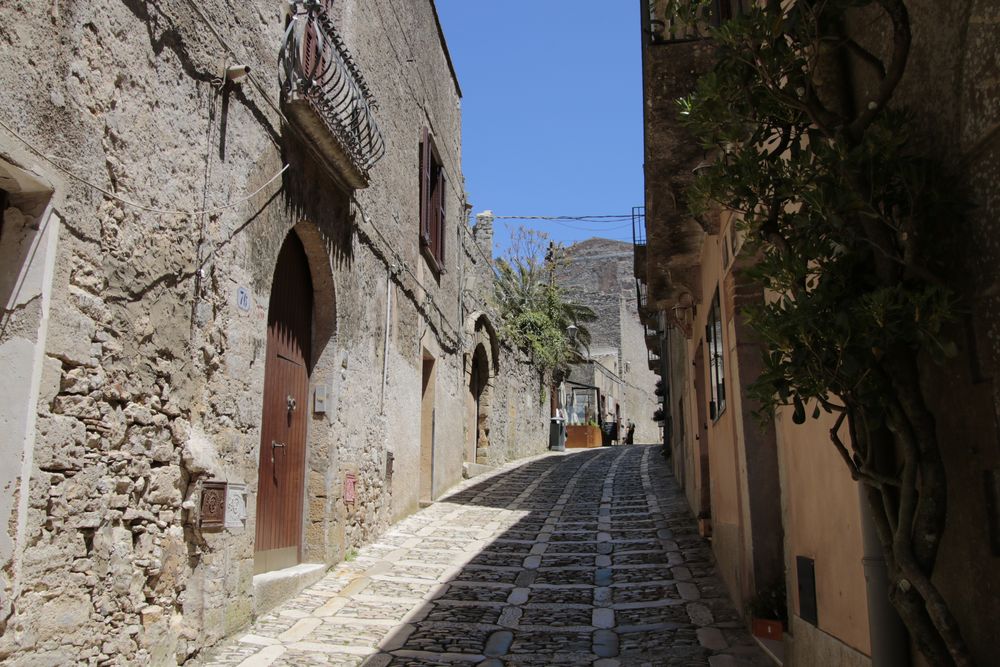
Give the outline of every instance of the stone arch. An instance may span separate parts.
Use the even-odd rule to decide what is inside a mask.
[[[328,392],[326,410],[334,411],[337,404],[336,394],[339,389],[338,306],[336,283],[338,250],[338,241],[330,236],[325,229],[309,219],[301,219],[292,229],[301,242],[307,258],[313,286],[313,323],[311,393],[321,386]],[[320,496],[332,497],[339,494],[337,476],[331,477],[328,471],[341,469],[337,443],[338,435],[330,426],[333,413],[316,413],[314,404],[308,409],[311,413],[306,462],[307,479],[304,516],[303,562],[332,562],[340,558],[342,524],[337,514],[324,509],[324,504],[309,503],[306,498]]]
[[[498,370],[499,362],[499,344],[494,327],[485,313],[475,312],[468,317],[465,324],[465,330],[470,340],[470,353],[467,370],[468,386],[467,417],[468,421],[467,458],[479,464],[487,463],[490,440],[494,379]]]
[[[472,349],[479,343],[485,344],[490,353],[493,372],[495,373],[499,366],[499,340],[494,326],[485,312],[481,311],[475,311],[466,318],[465,325],[465,332],[472,340]]]
[[[469,389],[474,408],[475,463],[484,464],[488,461],[488,449],[490,442],[490,421],[492,405],[492,376],[490,372],[489,356],[484,345],[480,343],[476,347],[471,360]]]
[[[313,289],[309,261],[298,235],[289,233],[285,237],[277,258],[268,302],[262,415],[261,419],[254,548],[254,573],[258,574],[296,566],[301,560],[304,531],[306,462],[308,447],[309,415],[308,411],[313,353],[312,349],[314,312]]]
[[[297,235],[305,251],[312,280],[314,309],[312,357],[311,362],[314,369],[328,356],[328,346],[332,346],[336,339],[336,289],[333,277],[334,275],[332,243],[317,226],[304,219],[294,226],[292,231]]]
[[[338,518],[335,512],[329,512],[323,505],[307,502],[309,497],[330,496],[336,494],[335,480],[326,473],[339,468],[336,434],[327,421],[328,414],[317,412],[313,394],[318,387],[324,387],[328,393],[327,409],[337,404],[332,394],[337,388],[338,352],[337,348],[338,318],[336,279],[337,255],[336,244],[325,229],[308,219],[300,218],[297,222],[260,238],[256,245],[262,252],[251,258],[251,269],[258,283],[268,274],[273,275],[278,263],[280,249],[288,238],[294,236],[301,243],[312,287],[312,321],[309,360],[309,383],[307,399],[301,409],[307,414],[304,492],[302,498],[301,563],[333,562],[340,557],[340,541],[338,537]],[[260,475],[259,460],[254,475]],[[270,291],[270,278],[266,289]]]

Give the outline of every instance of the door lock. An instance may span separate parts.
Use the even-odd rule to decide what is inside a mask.
[[[271,454],[271,463],[273,468],[275,461],[274,451],[278,448],[286,449],[287,447],[285,443],[281,443],[276,441],[272,441],[271,446],[272,447]]]
[[[288,395],[287,400],[287,407],[289,412],[294,412],[297,408],[297,401],[290,395]]]

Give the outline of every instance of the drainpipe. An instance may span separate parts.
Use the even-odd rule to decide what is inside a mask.
[[[866,496],[864,485],[858,484],[863,545],[863,564],[865,575],[871,646],[872,667],[899,667],[912,664],[910,660],[909,637],[905,627],[889,599],[888,593],[890,585],[883,551],[875,528],[870,505]]]
[[[381,395],[380,404],[380,414],[385,416],[385,398],[388,373],[388,361],[391,315],[392,281],[394,270],[394,265],[387,267],[387,280],[385,318],[384,343]]]

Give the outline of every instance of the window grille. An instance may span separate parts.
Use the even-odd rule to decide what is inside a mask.
[[[713,299],[706,326],[706,340],[709,357],[709,370],[710,400],[709,409],[710,417],[713,421],[718,419],[726,409],[726,394],[724,368],[724,349],[722,336],[723,322],[721,313],[719,289],[717,288]]]

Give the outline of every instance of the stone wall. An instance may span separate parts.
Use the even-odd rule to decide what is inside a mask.
[[[488,351],[490,380],[484,400],[487,434],[479,432],[472,395],[467,397],[466,426],[467,459],[481,464],[493,466],[547,451],[549,435],[551,378],[539,368],[525,352],[500,340],[497,330],[501,321],[493,305],[493,215],[487,211],[477,215],[472,233],[462,237],[466,260],[463,273],[463,309],[466,314],[466,388],[471,380],[471,362],[476,346],[481,344]]]
[[[991,479],[1000,476],[1000,436],[997,429],[1000,400],[995,374],[1000,365],[1000,292],[996,289],[1000,251],[995,222],[1000,214],[1000,143],[997,129],[1000,118],[1000,64],[996,56],[1000,47],[1000,3],[996,0],[959,0],[945,4],[927,0],[907,1],[912,28],[912,45],[907,68],[893,101],[913,113],[921,149],[940,160],[971,207],[964,219],[958,215],[948,222],[955,255],[948,263],[951,275],[946,276],[958,290],[964,314],[947,335],[958,344],[959,356],[948,364],[924,364],[925,393],[931,400],[946,468],[948,487],[948,520],[935,571],[935,583],[944,594],[978,663],[995,661],[996,627],[987,620],[1000,616],[1000,598],[993,593],[1000,587],[1000,511],[990,495]],[[888,22],[875,12],[858,12],[848,26],[860,42],[884,58],[890,45]],[[859,104],[871,98],[876,82],[865,67],[857,66],[853,72]]]
[[[958,357],[947,363],[925,363],[922,369],[925,394],[934,413],[948,481],[948,517],[935,569],[935,583],[946,599],[978,664],[995,661],[995,628],[986,620],[1000,615],[1000,601],[992,592],[1000,586],[997,506],[989,489],[1000,468],[1000,437],[997,430],[1000,396],[994,376],[1000,356],[1000,303],[996,288],[1000,250],[996,234],[999,146],[996,129],[1000,116],[997,51],[1000,3],[995,0],[962,0],[944,5],[926,0],[907,1],[912,30],[912,44],[905,74],[892,102],[914,114],[916,148],[940,160],[948,178],[953,178],[957,199],[966,199],[971,206],[964,216],[956,207],[955,218],[946,221],[953,256],[947,257],[948,274],[943,277],[959,292],[961,314],[946,335],[958,345]],[[857,40],[883,58],[889,56],[888,20],[874,12],[856,12],[848,26]],[[856,65],[851,73],[860,105],[871,99],[876,82],[865,66]]]
[[[435,497],[460,479],[464,457],[465,344],[462,284],[465,205],[461,168],[460,93],[439,34],[433,2],[337,1],[333,17],[379,103],[376,117],[386,141],[386,156],[371,169],[371,187],[349,194],[324,156],[281,113],[278,64],[287,4],[279,2],[97,0],[86,3],[6,3],[0,11],[0,86],[6,91],[0,115],[0,188],[12,193],[0,238],[5,305],[0,357],[13,380],[3,388],[22,398],[2,420],[24,436],[2,442],[6,460],[22,462],[4,472],[0,520],[8,528],[0,540],[2,580],[0,659],[8,664],[175,664],[246,624],[254,613],[254,538],[268,308],[277,254],[288,234],[297,234],[307,254],[315,295],[310,391],[327,390],[326,411],[309,410],[301,560],[330,565],[419,505],[420,479],[430,477]],[[418,145],[424,126],[434,134],[449,185],[445,272],[434,276],[418,247]],[[202,484],[210,479],[227,482],[233,498],[246,500],[246,518],[225,529],[203,530],[198,523]],[[539,401],[524,359],[500,360],[498,384],[511,425]],[[433,470],[421,469],[421,372],[424,357],[436,358]],[[237,64],[252,68],[241,84],[219,85],[222,67]],[[29,207],[16,171],[40,183],[41,199]],[[501,458],[538,451],[535,439],[521,440]],[[353,502],[344,493],[348,474],[356,479]],[[519,369],[508,391],[502,372]],[[26,255],[24,243],[52,251]],[[41,216],[37,232],[27,216]]]
[[[525,354],[504,344],[501,348],[499,370],[494,388],[491,421],[491,443],[486,464],[496,466],[517,459],[542,453],[548,449],[550,414],[550,381]]]

